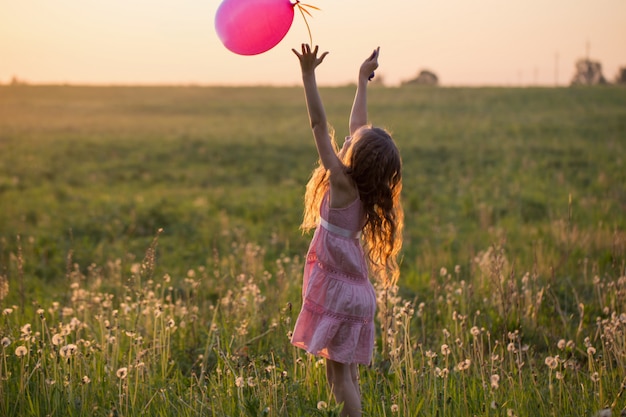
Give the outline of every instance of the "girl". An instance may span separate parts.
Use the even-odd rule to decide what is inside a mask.
[[[349,122],[350,136],[346,139],[341,150],[337,153],[334,140],[330,135],[324,108],[317,87],[314,69],[322,63],[328,52],[318,55],[318,46],[312,51],[309,45],[303,44],[300,54],[294,49],[300,63],[309,118],[321,164],[314,171],[306,187],[304,219],[301,228],[306,231],[316,228],[306,259],[303,282],[303,305],[293,331],[292,344],[312,354],[326,358],[327,380],[338,404],[343,403],[342,416],[361,417],[361,403],[357,364],[370,364],[374,345],[374,318],[376,306],[376,293],[368,278],[370,270],[385,288],[394,284],[398,276],[397,256],[400,249],[403,223],[403,212],[400,204],[401,178],[401,161],[398,150],[388,132],[383,129],[367,125],[367,108],[366,87],[378,65],[378,48],[360,66],[356,91]]]

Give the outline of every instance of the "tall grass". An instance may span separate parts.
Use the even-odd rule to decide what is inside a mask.
[[[215,253],[210,264],[192,269],[175,282],[169,275],[154,276],[158,239],[154,239],[143,260],[124,270],[119,261],[90,266],[84,274],[76,264],[68,270],[65,295],[42,302],[31,298],[23,309],[15,305],[4,308],[0,320],[2,354],[0,358],[0,414],[8,416],[39,415],[126,415],[241,416],[336,415],[340,407],[334,403],[326,385],[323,362],[289,346],[289,334],[299,308],[301,257],[279,257],[268,270],[263,247],[235,240],[229,253]],[[432,277],[430,291],[407,301],[395,287],[386,298],[391,321],[385,339],[379,334],[376,354],[372,366],[361,370],[364,414],[374,416],[536,415],[541,416],[590,415],[609,407],[616,415],[624,406],[623,392],[626,387],[626,276],[622,265],[621,274],[596,276],[581,270],[578,287],[570,289],[575,298],[580,290],[592,296],[579,303],[577,313],[553,317],[559,306],[552,303],[551,277],[535,275],[531,270],[520,275],[506,266],[506,250],[492,247],[474,261],[472,271],[444,267]],[[388,343],[388,356],[381,356],[383,339]]]
[[[171,415],[260,416],[339,415],[326,383],[323,363],[290,346],[289,335],[301,304],[302,259],[309,237],[298,234],[301,191],[314,160],[300,89],[1,87],[0,102],[0,415],[106,416]],[[400,286],[379,294],[379,326],[372,365],[361,369],[364,416],[521,416],[620,415],[626,406],[626,227],[623,159],[626,98],[621,89],[373,89],[371,115],[391,127],[402,151],[405,167],[406,236]],[[324,89],[330,117],[338,126],[349,106],[353,88]]]

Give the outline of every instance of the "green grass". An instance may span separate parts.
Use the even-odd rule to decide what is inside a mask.
[[[326,387],[323,366],[290,346],[288,337],[300,305],[301,262],[310,238],[299,233],[304,186],[316,160],[301,88],[0,86],[0,291],[2,354],[0,358],[0,415],[190,415],[242,416],[336,415],[338,411]],[[370,119],[392,131],[403,156],[406,227],[400,284],[378,309],[392,324],[378,335],[373,367],[361,370],[364,412],[368,416],[591,415],[608,406],[616,416],[625,406],[626,306],[626,90],[619,88],[516,89],[494,88],[373,88],[370,92]],[[345,133],[354,87],[323,88],[329,118],[341,139]]]

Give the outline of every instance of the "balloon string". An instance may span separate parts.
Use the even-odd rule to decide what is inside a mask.
[[[312,33],[306,17],[306,15],[308,15],[312,18],[312,14],[306,9],[308,8],[316,10],[321,10],[313,5],[300,3],[300,0],[296,0],[296,2],[292,5],[295,7],[297,6],[302,16],[308,31],[311,47],[313,44],[312,37]]]

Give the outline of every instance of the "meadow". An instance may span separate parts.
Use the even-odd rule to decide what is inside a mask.
[[[13,416],[279,416],[340,415],[326,384],[323,363],[290,346],[289,335],[300,306],[302,262],[310,237],[299,232],[304,185],[317,160],[300,87],[104,87],[0,85],[0,415]],[[377,346],[371,367],[361,368],[364,416],[616,416],[626,414],[626,92],[623,88],[433,88],[372,86],[369,95],[371,122],[391,129],[403,156],[405,229],[399,287],[379,291]],[[354,86],[321,89],[339,143],[345,135]]]

